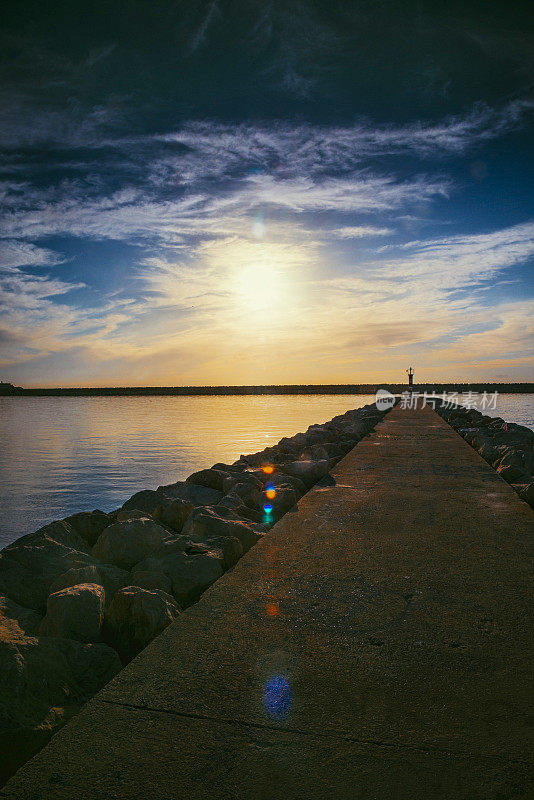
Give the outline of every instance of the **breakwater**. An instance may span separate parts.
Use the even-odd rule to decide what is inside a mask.
[[[330,469],[370,431],[384,415],[371,405],[338,416],[323,425],[315,425],[260,452],[243,456],[232,464],[217,464],[182,481],[152,490],[141,490],[113,512],[81,512],[50,524],[12,543],[0,552],[0,670],[2,685],[0,732],[6,744],[2,749],[0,768],[3,781],[45,744],[47,740],[132,658],[240,559],[314,485],[327,477]]]
[[[493,417],[485,415],[476,409],[471,409],[438,401],[435,404],[436,410],[497,472],[502,478],[510,484],[521,498],[534,507],[534,485],[533,481],[534,465],[534,431],[524,426],[508,422],[499,417]]]
[[[185,798],[189,800],[310,800],[367,798],[405,800],[518,800],[532,795],[532,694],[530,685],[532,510],[454,429],[429,408],[405,409],[399,404],[315,486],[237,564],[133,660],[0,790],[4,800],[123,800]]]
[[[374,384],[280,385],[203,386],[131,387],[76,387],[30,388],[19,387],[4,382],[0,387],[0,395],[10,396],[187,396],[310,395],[376,394],[378,389],[385,389],[396,395],[405,392],[407,388],[405,384],[380,383]],[[477,382],[437,383],[416,384],[417,391],[421,393],[433,394],[473,392],[477,393],[522,394],[534,393],[534,383],[491,383]]]

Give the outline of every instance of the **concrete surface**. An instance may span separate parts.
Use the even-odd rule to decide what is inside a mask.
[[[236,566],[144,651],[10,780],[0,795],[11,800],[87,799],[214,800],[313,800],[320,798],[400,800],[518,800],[532,796],[532,699],[530,602],[533,512],[454,430],[429,408],[403,411],[398,407],[333,470],[335,485],[316,486]]]

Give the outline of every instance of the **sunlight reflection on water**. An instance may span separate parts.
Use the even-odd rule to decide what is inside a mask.
[[[342,395],[316,396],[198,397],[40,397],[0,398],[0,508],[0,547],[48,522],[78,511],[100,508],[106,512],[119,506],[134,492],[183,479],[193,472],[217,462],[233,462],[242,453],[256,452],[286,436],[305,430],[310,424],[327,421],[335,415],[374,401],[374,396]]]
[[[335,415],[374,401],[374,395],[319,395],[315,396],[199,397],[44,397],[0,398],[0,547],[48,522],[78,511],[100,508],[106,512],[120,506],[133,492],[183,479],[193,472],[219,461],[232,462],[242,454],[264,449],[267,439],[272,443],[306,429],[310,424],[327,421]],[[534,428],[534,395],[500,395],[497,410],[486,412]]]

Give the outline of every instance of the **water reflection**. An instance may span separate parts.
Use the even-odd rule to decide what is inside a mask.
[[[119,506],[136,491],[183,479],[193,472],[217,462],[233,462],[240,454],[263,450],[267,438],[273,442],[307,428],[310,424],[327,420],[338,414],[372,401],[370,396],[340,395],[333,396],[167,397],[48,397],[0,398],[0,547],[48,522],[78,511],[96,508],[108,511]],[[264,471],[268,476],[275,470],[271,464],[265,464]]]

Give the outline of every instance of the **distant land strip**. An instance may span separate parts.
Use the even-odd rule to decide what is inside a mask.
[[[218,396],[275,395],[326,395],[347,394],[362,395],[375,394],[378,389],[386,389],[395,395],[407,391],[407,384],[376,383],[372,384],[281,385],[245,386],[179,386],[157,387],[108,387],[68,388],[30,388],[16,387],[9,383],[0,383],[0,395],[7,396]],[[414,385],[414,391],[439,394],[445,393],[483,393],[534,393],[534,382],[528,383],[427,383]]]

